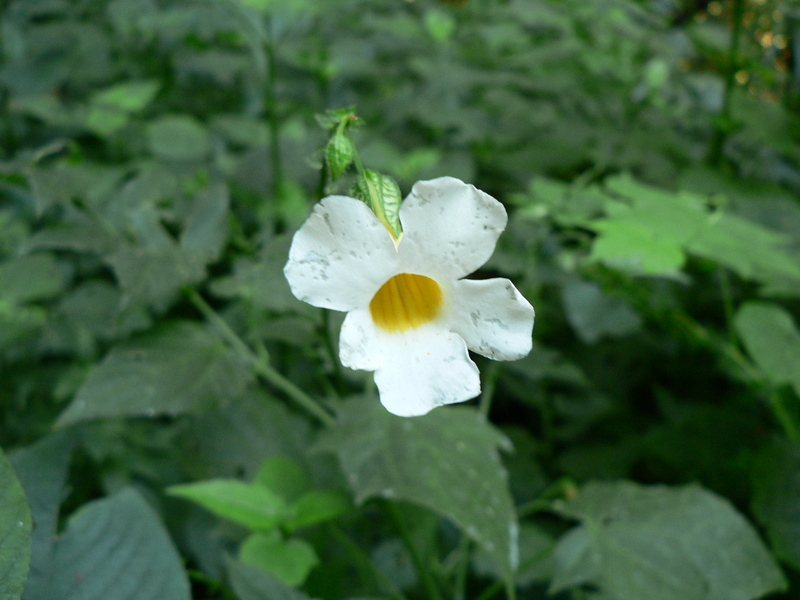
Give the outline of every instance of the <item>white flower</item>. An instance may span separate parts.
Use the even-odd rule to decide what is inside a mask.
[[[424,415],[437,406],[468,400],[480,394],[479,370],[468,355],[468,349],[495,360],[516,360],[531,352],[534,309],[507,279],[471,280],[461,279],[481,267],[489,258],[508,218],[502,204],[487,194],[455,178],[445,177],[416,183],[398,211],[403,232],[397,241],[364,202],[345,196],[324,197],[294,237],[284,271],[295,297],[318,307],[347,312],[340,334],[340,360],[349,368],[374,371],[382,405],[398,416]]]

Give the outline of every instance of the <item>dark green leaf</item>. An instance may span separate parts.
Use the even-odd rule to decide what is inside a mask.
[[[28,573],[31,554],[31,513],[24,491],[4,453],[0,449],[0,597],[4,600],[18,600],[22,592],[24,582]]]
[[[53,572],[53,548],[56,538],[59,507],[66,494],[66,486],[67,468],[76,440],[69,432],[59,432],[43,439],[33,445],[15,453],[11,458],[11,462],[29,499],[32,517],[35,523],[32,537],[30,570],[24,589],[24,600],[36,600],[51,597]]]
[[[172,415],[202,412],[227,403],[241,393],[252,377],[249,370],[240,357],[203,326],[192,322],[173,322],[166,326],[116,346],[92,372],[78,391],[75,398],[57,421],[60,426],[84,420],[104,417]]]
[[[800,445],[784,440],[779,440],[770,445],[761,452],[754,466],[753,479],[754,487],[752,501],[752,508],[756,518],[764,527],[777,556],[788,563],[796,569],[800,569],[800,502]]]
[[[517,563],[517,521],[508,487],[507,477],[499,459],[497,447],[509,448],[507,440],[472,409],[450,408],[436,410],[423,417],[401,418],[388,413],[376,399],[350,401],[340,410],[336,427],[323,433],[315,448],[336,453],[358,503],[372,497],[405,499],[422,505],[451,519],[471,538],[478,542],[499,566],[508,582],[512,582]]]
[[[586,583],[598,586],[603,591],[619,600],[675,600],[751,600],[786,587],[785,579],[753,528],[727,500],[696,486],[673,488],[658,486],[645,487],[629,482],[591,483],[584,486],[573,500],[558,504],[558,510],[564,515],[581,521],[581,525],[562,538],[556,549],[556,574],[551,586],[552,593]]]
[[[189,584],[179,556],[159,518],[139,494],[131,489],[126,489],[113,496],[85,504],[70,520],[66,531],[56,543],[53,588],[49,598],[80,598],[84,600],[108,600],[111,589],[115,600],[190,600]]]

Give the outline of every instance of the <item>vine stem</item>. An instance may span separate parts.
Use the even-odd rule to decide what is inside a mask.
[[[321,406],[318,402],[272,367],[269,363],[266,356],[259,356],[250,348],[228,324],[202,297],[194,288],[188,287],[183,290],[185,295],[189,300],[218,331],[241,356],[246,359],[256,373],[261,376],[273,386],[282,392],[325,426],[331,426],[336,423],[334,417]]]
[[[428,596],[429,600],[443,600],[442,596],[430,572],[426,566],[424,561],[416,549],[411,534],[394,502],[387,500],[384,504],[387,512],[390,517],[410,556]]]

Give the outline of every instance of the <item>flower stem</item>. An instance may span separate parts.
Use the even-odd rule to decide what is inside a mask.
[[[250,348],[228,324],[202,297],[194,288],[188,287],[183,290],[185,295],[189,300],[218,331],[241,356],[248,361],[254,371],[296,403],[312,416],[319,420],[323,425],[330,426],[335,423],[335,418],[311,397],[271,366],[266,355],[259,356]]]
[[[402,540],[414,564],[419,576],[428,596],[429,600],[443,600],[440,592],[434,580],[423,559],[417,551],[410,533],[396,505],[393,501],[387,500],[384,504],[387,512],[394,524],[396,529]]]

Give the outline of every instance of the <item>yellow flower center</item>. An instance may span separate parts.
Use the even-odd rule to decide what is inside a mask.
[[[374,323],[380,328],[391,333],[398,333],[413,329],[431,321],[437,316],[442,305],[443,298],[441,288],[435,280],[422,275],[406,273],[401,273],[391,278],[380,288],[371,301],[369,307]]]

